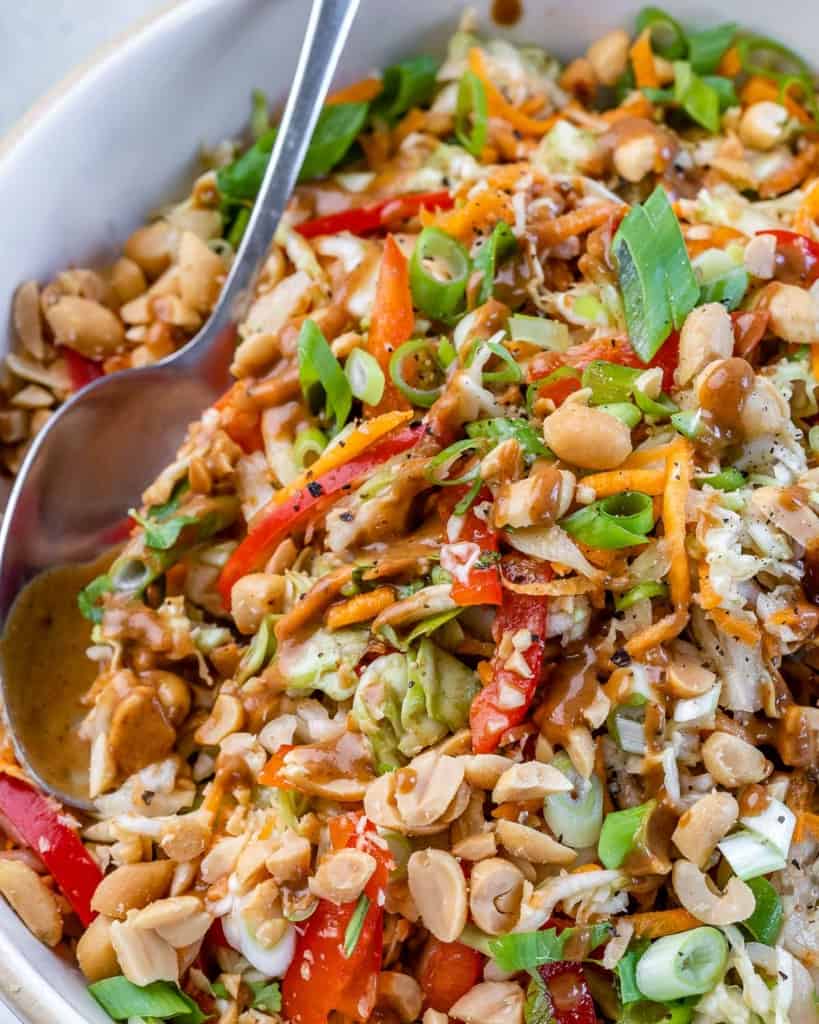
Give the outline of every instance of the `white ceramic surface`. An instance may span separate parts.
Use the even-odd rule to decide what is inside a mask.
[[[154,206],[182,190],[194,171],[198,146],[232,135],[247,117],[251,88],[263,87],[274,97],[285,93],[306,20],[307,0],[188,0],[169,10],[52,96],[0,148],[0,350],[7,345],[10,300],[16,282],[26,278],[44,279],[67,264],[85,264],[108,257]],[[0,900],[0,988],[21,1019],[38,1024],[108,1022],[87,995],[79,974],[39,944]],[[459,0],[365,0],[338,79],[341,85],[405,53],[439,52],[463,9]],[[510,33],[516,39],[541,44],[564,58],[577,52],[605,30],[628,21],[641,4],[636,0],[525,0],[525,17]],[[806,0],[670,0],[665,5],[688,24],[704,26],[729,19],[776,36],[819,62],[819,6]],[[489,3],[474,4],[485,17]]]

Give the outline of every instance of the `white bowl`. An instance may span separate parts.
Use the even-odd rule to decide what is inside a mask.
[[[286,94],[307,16],[308,0],[190,0],[176,5],[107,53],[48,97],[0,147],[0,323],[8,325],[11,296],[19,280],[42,279],[71,264],[86,265],[112,257],[126,236],[162,201],[183,193],[194,172],[199,146],[234,135],[247,119],[251,89],[259,86],[275,97]],[[87,994],[80,973],[40,945],[0,899],[0,986],[8,1003],[22,1019],[38,1024],[111,1023]],[[461,0],[364,0],[338,78],[344,84],[403,55],[421,52],[440,53],[462,10]],[[577,54],[593,39],[614,26],[630,24],[640,0],[525,0],[525,17],[505,35],[541,45],[565,58]],[[776,36],[819,63],[819,49],[811,41],[819,37],[819,7],[804,0],[698,0],[693,4],[677,0],[664,4],[688,25],[705,26],[732,18],[746,27]],[[488,29],[488,1],[474,4]],[[10,334],[5,326],[0,343],[7,348]]]

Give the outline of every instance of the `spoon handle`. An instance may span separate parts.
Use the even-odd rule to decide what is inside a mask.
[[[270,159],[244,235],[218,303],[209,321],[194,342],[187,347],[185,357],[200,356],[218,339],[225,328],[241,319],[253,294],[253,286],[265,259],[282,215],[296,182],[320,112],[361,0],[313,0],[311,11],[297,66]]]

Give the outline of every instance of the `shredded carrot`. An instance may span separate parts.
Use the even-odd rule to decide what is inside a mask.
[[[688,612],[678,610],[652,624],[651,626],[629,639],[625,646],[628,653],[634,658],[639,658],[643,656],[649,651],[658,647],[663,643],[677,637],[688,622]]]
[[[668,910],[643,912],[628,916],[624,920],[633,925],[635,938],[655,939],[668,935],[676,934],[698,927],[703,923],[682,907]]]
[[[594,862],[584,864],[572,869],[570,873],[573,874],[580,874],[603,870],[601,865]]]
[[[811,371],[816,381],[819,381],[819,346],[811,345],[810,348],[810,353]]]
[[[697,596],[697,600],[700,606],[705,610],[709,610],[718,607],[722,599],[719,594],[715,591],[711,583],[708,565],[704,562],[700,562],[698,566],[699,588],[699,592]]]
[[[797,820],[793,838],[794,842],[800,842],[804,840],[808,834],[812,835],[814,838],[819,839],[819,814],[815,814],[807,811],[800,811],[797,816]]]
[[[409,135],[422,130],[424,126],[426,118],[425,112],[419,108],[413,108],[403,117],[394,130],[395,141],[399,143]]]
[[[387,235],[376,285],[367,344],[369,352],[378,362],[384,374],[385,382],[383,393],[377,405],[365,404],[365,412],[368,417],[394,410],[406,410],[409,404],[392,379],[389,369],[392,353],[411,338],[415,322],[410,284],[408,261],[393,236]]]
[[[581,479],[579,483],[586,487],[592,488],[598,498],[621,493],[628,490],[638,491],[651,495],[661,495],[664,490],[666,473],[664,469],[620,469],[611,471],[592,474]]]
[[[570,212],[548,221],[539,226],[537,230],[540,241],[547,246],[555,246],[566,240],[588,232],[593,229],[605,223],[618,206],[615,204],[606,202],[584,207],[580,207]]]
[[[767,177],[760,180],[758,187],[758,192],[761,198],[774,198],[787,192],[799,186],[815,167],[817,162],[817,155],[819,151],[815,145],[809,145],[806,149],[790,160],[787,165]]]
[[[660,84],[654,61],[654,55],[651,48],[651,31],[647,27],[639,36],[630,49],[629,54],[634,72],[637,88],[658,88]]]
[[[525,134],[542,135],[549,131],[555,122],[553,117],[542,120],[531,118],[511,104],[489,78],[482,52],[478,47],[472,47],[469,52],[469,68],[480,79],[486,93],[489,115],[500,117],[509,122],[516,129]]]
[[[279,618],[274,628],[276,638],[279,645],[310,622],[322,615],[326,607],[339,595],[342,589],[352,578],[353,566],[343,565],[320,577],[292,608]]]
[[[736,616],[721,608],[712,608],[709,613],[713,621],[723,632],[745,644],[751,646],[759,644],[761,639],[759,628],[752,623]]]
[[[624,119],[636,117],[649,119],[653,118],[654,107],[644,94],[637,92],[628,97],[621,105],[611,110],[604,112],[601,116],[603,120],[610,124],[614,124]]]
[[[356,82],[332,93],[325,101],[327,105],[331,105],[362,102],[368,102],[374,99],[381,93],[383,86],[380,79],[373,77],[369,77]]]
[[[470,242],[474,234],[480,229],[490,229],[499,221],[514,222],[514,214],[510,198],[502,192],[490,189],[486,189],[477,193],[464,205],[450,211],[436,214],[423,208],[420,212],[420,219],[423,226],[434,225],[462,242]]]
[[[804,124],[813,124],[813,118],[801,105],[788,94],[782,95],[780,88],[773,80],[759,76],[754,76],[746,83],[741,92],[740,98],[743,105],[748,106],[761,101],[766,100],[784,104],[790,113]]]
[[[665,461],[676,449],[678,441],[673,441],[662,445],[640,449],[631,453],[621,466],[621,470],[641,468]]]
[[[729,48],[723,55],[717,67],[717,75],[729,78],[734,78],[739,75],[742,70],[742,66],[738,48],[734,45]]]
[[[670,454],[663,503],[662,515],[666,541],[670,559],[669,579],[672,601],[678,610],[687,609],[690,598],[690,579],[688,561],[685,546],[686,522],[685,515],[686,501],[691,484],[692,466],[692,452],[690,443],[684,440],[676,443],[676,451]]]
[[[380,612],[390,605],[395,599],[394,593],[391,587],[386,586],[356,595],[342,603],[330,607],[327,612],[325,621],[330,630],[336,630],[346,626],[371,620]]]

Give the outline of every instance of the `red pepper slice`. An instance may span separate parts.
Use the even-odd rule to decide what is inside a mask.
[[[247,454],[263,450],[264,442],[261,427],[261,417],[259,411],[248,406],[246,385],[244,381],[238,381],[214,403],[214,408],[222,412],[223,428],[230,438]]]
[[[3,772],[0,776],[0,813],[7,819],[14,831],[41,859],[68,900],[83,925],[87,927],[97,914],[91,908],[92,895],[103,876],[101,869],[85,848],[76,832],[61,819],[62,808],[28,783],[16,776]]]
[[[674,373],[679,361],[679,332],[672,332],[648,364],[643,363],[627,341],[619,338],[592,340],[572,346],[564,353],[545,352],[535,356],[529,367],[529,379],[533,381],[545,377],[560,367],[566,366],[581,370],[594,360],[602,360],[642,370],[658,367],[663,371],[663,390],[668,391],[673,387]]]
[[[374,1008],[383,949],[383,904],[392,858],[383,841],[375,834],[374,826],[360,815],[346,816],[330,831],[333,842],[370,853],[376,859],[376,868],[364,890],[370,901],[357,944],[350,957],[345,957],[343,950],[346,931],[358,902],[337,905],[322,899],[299,935],[293,960],[283,980],[282,987],[284,1015],[293,1024],[325,1024],[333,1010],[356,1021],[366,1021]]]
[[[431,937],[424,948],[418,971],[418,980],[424,996],[424,1006],[445,1013],[481,979],[485,959],[479,952],[459,942],[443,942]]]
[[[806,236],[793,231],[782,229],[771,229],[757,232],[760,235],[773,235],[776,239],[777,244],[775,264],[775,276],[777,280],[805,287],[812,285],[819,277],[819,244]]]
[[[593,999],[581,965],[575,962],[561,961],[542,965],[537,969],[548,989],[551,1000],[554,1024],[597,1024],[597,1017]]]
[[[374,297],[367,345],[369,352],[378,362],[385,376],[385,389],[377,407],[368,407],[368,414],[410,408],[410,404],[394,383],[389,368],[392,355],[400,346],[411,338],[414,329],[415,321],[410,283],[408,261],[392,235],[388,235],[386,239]]]
[[[418,214],[421,208],[447,210],[452,208],[455,201],[447,190],[437,192],[410,194],[391,198],[306,221],[296,226],[296,231],[306,238],[310,238],[346,231],[356,235],[367,235],[386,228],[395,223],[406,220]]]
[[[502,591],[498,561],[498,536],[488,523],[475,513],[473,504],[466,513],[456,544],[466,543],[477,545],[483,559],[490,563],[484,566],[472,566],[465,582],[453,574],[451,596],[459,606],[468,606],[488,604],[499,605],[502,599]],[[453,487],[447,489],[440,502],[439,509],[445,528],[456,504],[467,494],[468,487]],[[492,499],[488,491],[477,494],[476,503]],[[447,549],[453,545],[444,545]]]
[[[230,595],[233,585],[242,577],[257,570],[270,556],[279,542],[291,531],[313,514],[321,501],[350,489],[354,482],[390,458],[412,447],[422,436],[424,429],[420,424],[399,430],[363,451],[360,455],[320,476],[279,504],[271,504],[256,517],[247,535],[230,557],[219,578],[218,588],[226,607],[230,607]]]
[[[550,399],[556,407],[560,406],[570,395],[581,388],[581,375],[571,367],[565,366],[552,371],[547,377],[543,378],[543,382],[537,389],[537,399]]]
[[[99,363],[84,356],[67,346],[61,346],[61,353],[65,359],[70,379],[72,392],[76,392],[93,381],[104,375],[104,371]]]
[[[548,599],[544,596],[517,593],[504,587],[501,606],[493,627],[493,637],[499,646],[505,633],[513,634],[520,630],[528,630],[532,637],[532,643],[521,652],[531,675],[524,676],[506,667],[509,655],[502,657],[496,654],[492,664],[492,680],[473,700],[470,711],[470,720],[473,748],[476,753],[492,753],[506,731],[525,720],[542,676],[548,608]],[[502,560],[504,574],[511,580],[525,578],[532,582],[544,582],[551,578],[551,569],[548,564],[532,559],[508,555]]]

